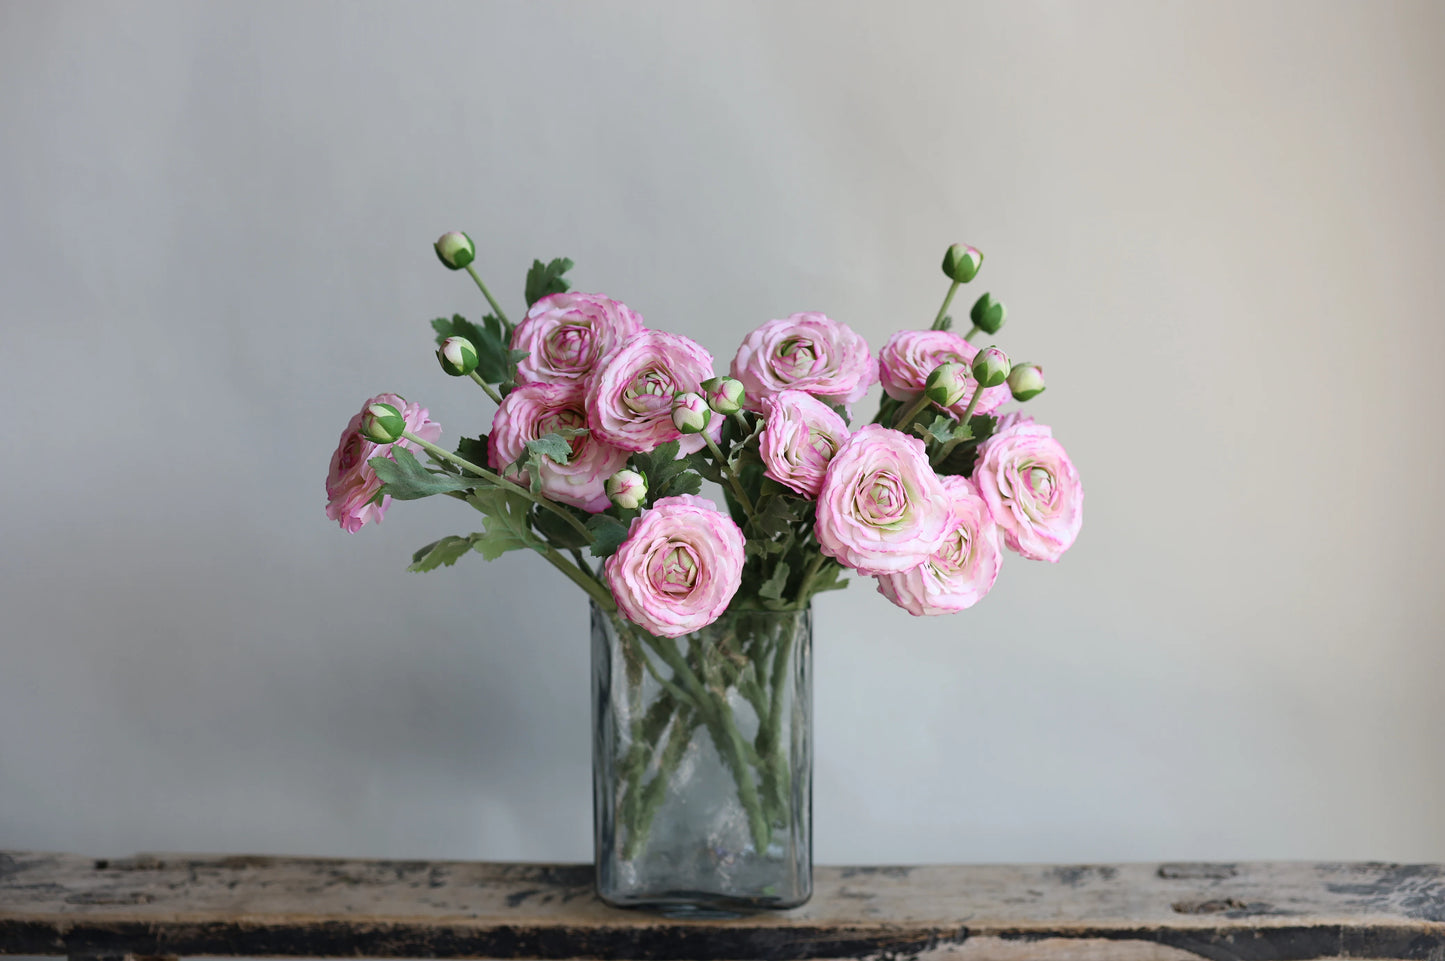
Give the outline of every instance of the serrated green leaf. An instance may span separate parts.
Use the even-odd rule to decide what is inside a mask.
[[[472,538],[449,535],[416,551],[413,556],[413,562],[407,569],[413,572],[424,572],[433,570],[440,566],[451,566],[461,557],[472,549]]]
[[[702,477],[695,472],[687,471],[676,476],[669,483],[663,496],[694,495],[700,495],[702,483]]]
[[[929,445],[938,445],[946,443],[956,437],[967,440],[968,434],[968,428],[960,424],[952,418],[942,415],[935,415],[931,423],[926,426],[921,423],[912,424],[912,430]]]
[[[479,481],[475,478],[454,474],[432,472],[423,467],[408,449],[393,445],[389,456],[379,456],[371,458],[368,463],[383,483],[382,493],[400,500],[414,500],[444,492],[469,490],[475,487]]]
[[[467,320],[458,313],[451,318],[436,318],[431,323],[436,335],[435,340],[439,348],[446,339],[455,336],[465,337],[479,347],[484,337],[481,328]]]
[[[570,440],[558,432],[551,432],[538,438],[526,441],[525,445],[533,459],[544,456],[563,466],[569,463],[572,451]],[[577,431],[569,431],[574,435],[581,432]]]
[[[775,566],[773,574],[759,587],[758,594],[760,598],[775,600],[782,600],[782,593],[786,586],[790,570],[789,564],[783,560],[779,560]]]
[[[802,519],[811,502],[780,494],[768,498],[758,505],[758,509],[749,521],[745,533],[749,539],[767,539],[790,534],[792,524]]]
[[[503,383],[511,380],[515,364],[512,358],[503,326],[498,318],[490,314],[483,317],[483,326],[472,323],[459,314],[449,319],[440,317],[432,322],[438,346],[447,338],[453,336],[463,336],[472,342],[477,349],[478,357],[477,374],[489,383]]]
[[[476,438],[461,438],[455,451],[458,456],[473,464],[484,467],[488,465],[489,459],[489,437],[485,433]]]
[[[536,259],[528,272],[525,287],[525,298],[529,308],[539,299],[552,294],[564,292],[570,289],[570,285],[563,275],[575,265],[570,258],[557,258],[546,264]]]
[[[607,557],[613,555],[626,538],[630,528],[629,524],[607,514],[595,514],[588,520],[587,525],[594,538],[591,548],[592,555],[596,557]]]
[[[467,500],[485,515],[484,532],[472,535],[473,546],[486,560],[493,560],[509,551],[527,548],[539,548],[546,545],[531,531],[528,518],[531,502],[522,496],[500,488],[486,488],[475,491]]]

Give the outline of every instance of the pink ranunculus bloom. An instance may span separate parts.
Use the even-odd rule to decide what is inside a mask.
[[[606,357],[644,329],[641,316],[625,305],[600,294],[566,292],[546,296],[535,302],[513,332],[510,348],[529,354],[516,362],[518,384],[583,382]]]
[[[879,353],[881,385],[888,396],[903,402],[913,402],[924,391],[927,379],[934,369],[945,363],[959,363],[967,370],[980,349],[951,331],[907,330],[894,333]],[[1007,384],[985,389],[973,411],[974,415],[991,413],[1012,398]],[[969,372],[967,379],[970,385],[957,404],[947,409],[954,417],[961,417],[977,388],[977,382]]]
[[[761,411],[763,399],[787,389],[799,389],[829,402],[847,407],[859,400],[878,379],[878,366],[864,338],[845,325],[816,312],[804,312],[767,322],[747,335],[731,363],[731,375],[746,386],[745,404],[752,410]]]
[[[601,440],[628,451],[649,451],[666,442],[679,440],[682,454],[697,451],[705,445],[704,434],[682,434],[673,423],[672,412],[674,394],[701,391],[701,383],[712,376],[713,358],[702,346],[683,336],[649,329],[637,335],[607,358],[587,384],[586,405],[588,425]],[[705,432],[715,440],[720,436],[723,418],[714,417]]]
[[[1048,427],[1034,423],[1033,418],[1018,413],[1001,418],[998,431],[981,444],[972,476],[996,521],[1006,545],[1025,558],[1055,562],[1075,542],[1082,523],[1083,489],[1075,467]]]
[[[851,435],[830,462],[817,501],[815,533],[823,553],[864,574],[897,573],[920,565],[940,549],[949,531],[950,513],[945,487],[930,466],[923,441],[880,425],[869,424]]]
[[[736,524],[707,499],[690,495],[663,498],[633,521],[627,538],[605,564],[605,575],[622,615],[656,637],[676,637],[702,628],[716,620],[724,612],[740,586],[744,557],[744,536]]]
[[[441,437],[441,425],[429,420],[427,408],[406,401],[398,395],[387,393],[369,399],[349,422],[332,457],[326,484],[328,518],[337,521],[344,530],[354,533],[367,523],[381,521],[391,501],[389,495],[372,502],[382,483],[367,461],[379,455],[391,457],[390,449],[400,446],[415,451],[420,449],[409,440],[402,439],[391,445],[380,445],[370,442],[361,434],[360,427],[367,408],[376,403],[389,404],[402,413],[408,431],[433,444]]]
[[[835,410],[802,390],[788,389],[763,399],[764,428],[758,441],[766,475],[800,493],[812,497],[818,496],[829,463],[850,434],[847,425]]]
[[[878,590],[893,603],[916,616],[939,615],[961,611],[975,604],[993,587],[1002,562],[1002,552],[998,531],[987,505],[972,481],[959,475],[941,478],[950,502],[951,523],[944,545],[923,563],[908,571],[877,576]]]
[[[489,465],[502,472],[526,454],[526,442],[554,432],[587,427],[583,391],[581,384],[549,384],[536,383],[519,386],[506,396],[494,417],[488,448]],[[606,509],[610,503],[605,490],[606,480],[626,463],[629,453],[594,436],[590,432],[570,437],[571,455],[566,466],[545,458],[539,468],[542,493],[553,500],[595,513]],[[527,471],[515,471],[506,476],[525,486],[531,481]]]

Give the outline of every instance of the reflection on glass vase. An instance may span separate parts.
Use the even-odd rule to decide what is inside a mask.
[[[687,911],[731,911],[798,906],[811,895],[811,611],[728,611],[704,629],[672,639],[656,637],[592,605],[594,811],[597,894],[610,904]]]

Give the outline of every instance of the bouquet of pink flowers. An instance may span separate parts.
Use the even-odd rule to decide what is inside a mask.
[[[470,273],[493,310],[478,325],[459,315],[433,322],[444,372],[474,380],[498,405],[490,431],[446,449],[426,408],[390,393],[374,397],[351,419],[330,462],[327,515],[349,532],[382,518],[392,500],[444,495],[465,501],[484,515],[481,532],[445,537],[416,551],[410,570],[429,571],[475,551],[490,560],[513,550],[536,550],[605,609],[658,637],[676,637],[713,623],[728,608],[802,610],[818,592],[843,587],[846,571],[873,577],[884,597],[916,616],[950,613],[971,607],[994,586],[1005,546],[1027,559],[1055,561],[1073,544],[1081,526],[1083,493],[1074,465],[1049,428],[1003,405],[1033,398],[1045,389],[1039,366],[1012,363],[997,346],[975,347],[977,334],[997,335],[1005,320],[1004,305],[985,292],[972,306],[968,334],[954,333],[949,308],[958,289],[977,275],[983,257],[974,247],[951,246],[942,265],[951,286],[930,328],[895,332],[875,357],[861,335],[821,313],[799,313],[765,323],[747,335],[723,377],[707,350],[687,337],[648,328],[638,313],[607,296],[569,291],[567,258],[533,264],[526,281],[527,313],[513,325],[473,267],[474,245],[464,233],[448,233],[434,245],[444,265]],[[884,396],[870,423],[850,428],[853,407],[880,380]],[[720,485],[727,510],[699,496],[704,479]]]

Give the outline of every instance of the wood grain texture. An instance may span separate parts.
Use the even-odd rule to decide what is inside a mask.
[[[76,957],[167,956],[442,957],[696,959],[926,958],[930,961],[1021,961],[1025,959],[1215,959],[1407,958],[1445,961],[1445,867],[1441,865],[1264,863],[1219,864],[1011,865],[818,868],[812,902],[796,910],[725,919],[680,920],[606,907],[593,895],[591,866],[514,863],[427,862],[170,855],[98,860],[71,855],[0,852],[0,954],[62,954]]]

